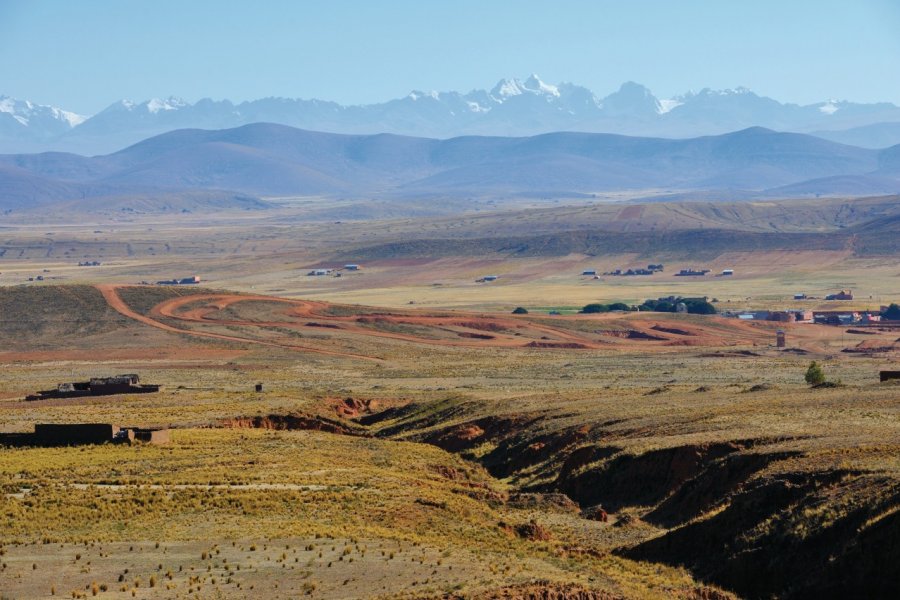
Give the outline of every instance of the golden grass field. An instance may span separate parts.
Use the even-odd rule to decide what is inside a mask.
[[[859,309],[900,298],[896,258],[856,258],[847,252],[735,253],[693,265],[685,258],[666,260],[666,275],[588,280],[580,270],[635,266],[651,261],[633,256],[477,257],[376,261],[339,278],[304,275],[363,234],[359,225],[321,227],[224,219],[207,224],[144,220],[51,228],[83,244],[0,258],[0,433],[26,432],[42,421],[173,427],[170,444],[0,448],[0,597],[323,598],[719,598],[891,597],[898,584],[894,568],[900,524],[900,386],[877,381],[880,369],[898,368],[900,331],[885,328],[866,335],[821,325],[740,322],[720,317],[650,313],[570,314],[588,301],[634,301],[670,294],[717,296],[719,308],[786,308],[797,290],[817,296],[851,286]],[[24,401],[25,395],[60,383],[131,371],[163,388],[155,394]],[[113,229],[101,267],[73,267],[74,250]],[[683,281],[670,273],[680,267],[735,268],[735,277]],[[205,278],[202,287],[130,286],[136,282],[196,274]],[[47,236],[48,225],[23,225],[4,232],[8,245]],[[810,388],[802,378],[811,360],[819,361],[833,387]],[[430,227],[429,222],[372,225],[372,237],[384,236]],[[774,348],[775,330],[787,330],[788,350]],[[610,513],[607,523],[589,518],[598,503]],[[475,277],[500,274],[497,282],[476,285]],[[529,308],[528,316],[509,315],[515,305]],[[46,281],[19,285],[40,273]]]

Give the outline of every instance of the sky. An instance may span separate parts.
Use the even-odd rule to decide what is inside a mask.
[[[553,1],[441,0],[306,0],[257,2],[142,0],[0,0],[0,93],[91,115],[117,100],[176,96],[192,102],[205,97],[240,101],[272,96],[331,100],[346,104],[376,103],[404,96],[411,91],[490,89],[500,78],[536,74],[549,83],[570,82],[588,87],[602,98],[630,79],[645,85],[662,99],[693,90],[744,87],[782,101],[806,104],[832,99],[900,102],[900,0],[705,0],[557,0]]]

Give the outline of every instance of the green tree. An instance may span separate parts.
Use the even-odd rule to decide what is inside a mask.
[[[805,381],[812,386],[819,385],[825,382],[825,373],[816,361],[812,361],[805,374]]]
[[[695,300],[685,299],[684,301],[690,314],[716,314],[717,311],[714,305],[704,300]]]
[[[593,303],[585,305],[582,309],[581,312],[586,314],[608,312],[609,308],[608,306],[600,303]]]
[[[882,317],[889,320],[900,320],[900,306],[896,303],[891,303],[887,309],[883,312],[881,314]]]
[[[523,307],[516,307],[512,312],[512,314],[528,314],[528,310]]]

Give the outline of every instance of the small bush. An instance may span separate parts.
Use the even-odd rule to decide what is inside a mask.
[[[825,373],[816,361],[812,361],[805,374],[805,379],[806,383],[812,386],[817,386],[823,384],[825,381]]]
[[[528,314],[528,310],[523,307],[516,307],[512,312],[512,314]]]

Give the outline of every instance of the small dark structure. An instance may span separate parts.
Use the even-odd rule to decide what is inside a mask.
[[[170,280],[164,280],[156,281],[157,285],[198,285],[201,281],[200,277],[196,275],[195,276],[180,278],[174,278]]]
[[[886,370],[880,372],[880,381],[883,382],[891,380],[900,380],[900,371]]]
[[[691,268],[683,269],[674,275],[677,276],[704,276],[711,271],[708,269],[702,269],[698,270]]]
[[[35,424],[34,441],[36,446],[59,446],[97,444],[111,442],[120,431],[119,427],[109,424],[86,423],[86,424]]]
[[[110,443],[126,443],[141,442],[156,445],[170,443],[170,430],[166,428],[137,428],[133,427],[123,428],[112,424],[102,423],[80,423],[78,424],[36,424],[33,433],[20,433],[0,434],[0,445],[20,447],[49,447],[87,445]]]
[[[92,378],[86,382],[70,382],[57,384],[56,389],[39,391],[35,394],[27,396],[25,400],[38,400],[52,398],[67,398],[121,394],[153,393],[159,391],[160,386],[152,384],[141,384],[137,374],[125,374],[111,377],[99,378]]]
[[[776,346],[779,348],[786,348],[786,335],[784,330],[778,330],[776,333]]]
[[[852,290],[840,290],[842,291],[832,294],[828,295],[824,298],[827,300],[853,300]]]
[[[259,383],[255,384],[255,390],[257,393],[261,393],[263,390],[263,385],[262,383]]]
[[[125,434],[124,436],[130,443],[135,441],[157,445],[166,444],[171,441],[169,429],[130,428],[122,430]]]

